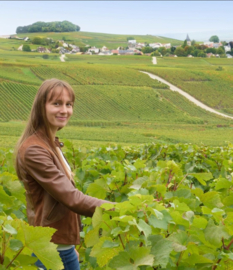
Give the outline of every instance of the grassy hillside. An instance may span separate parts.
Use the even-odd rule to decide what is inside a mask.
[[[176,59],[170,58],[157,59],[159,65],[152,65],[151,57],[143,56],[88,56],[84,55],[67,57],[69,61],[62,63],[56,55],[50,54],[48,60],[42,59],[42,54],[20,53],[13,51],[0,51],[0,121],[11,121],[7,123],[0,122],[0,143],[11,146],[15,143],[25,124],[21,122],[27,119],[36,92],[42,81],[48,78],[55,77],[68,81],[73,87],[76,94],[76,102],[73,115],[68,128],[60,132],[62,138],[71,139],[77,145],[109,143],[116,142],[126,144],[132,143],[163,142],[182,142],[203,143],[215,145],[227,144],[233,136],[232,121],[208,112],[196,106],[177,93],[170,91],[167,86],[149,78],[146,74],[140,73],[139,70],[146,70],[161,76],[167,76],[167,80],[176,84],[186,91],[191,93],[198,99],[199,89],[202,89],[202,94],[210,101],[218,100],[216,93],[221,93],[225,101],[231,103],[231,71],[232,65],[229,59],[217,59],[211,60],[180,58]],[[224,68],[220,71],[216,70],[220,64]],[[228,90],[223,92],[223,85],[227,86]],[[190,85],[197,86],[191,89]]]
[[[84,46],[86,45],[95,46],[99,48],[105,46],[110,49],[115,49],[120,46],[127,47],[127,37],[132,35],[122,35],[99,33],[85,32],[74,32],[56,33],[52,32],[50,33],[46,33],[35,33],[19,34],[16,36],[23,37],[27,36],[31,39],[36,36],[41,38],[46,37],[52,38],[54,41],[59,40],[65,39],[68,43],[72,43],[78,46]],[[146,35],[133,35],[137,42],[144,42],[151,43],[155,42],[166,43],[170,43],[175,46],[175,45],[179,45],[184,42],[179,40],[158,36]],[[9,49],[18,48],[22,44],[26,42],[21,40],[8,39],[4,39],[0,38],[0,49],[4,49],[8,50]]]
[[[144,69],[165,79],[184,90],[205,104],[222,112],[226,113],[233,114],[233,59],[190,59],[186,58],[182,59],[169,59],[163,58],[165,59],[158,59],[158,65],[151,67],[147,67]]]

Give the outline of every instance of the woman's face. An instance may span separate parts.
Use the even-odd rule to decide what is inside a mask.
[[[68,91],[64,88],[61,93],[60,91],[55,89],[55,93],[52,99],[50,101],[50,96],[48,96],[47,100],[45,105],[46,115],[48,121],[52,132],[55,134],[58,129],[63,127],[67,124],[69,119],[73,113],[73,101],[72,101]]]

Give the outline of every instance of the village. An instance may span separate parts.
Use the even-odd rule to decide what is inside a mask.
[[[45,46],[40,46],[36,49],[29,50],[33,52],[45,53],[49,53],[70,54],[79,55],[83,54],[88,55],[143,55],[163,57],[163,56],[172,57],[177,57],[181,56],[190,57],[220,57],[231,58],[233,57],[232,48],[232,42],[217,42],[209,41],[201,43],[195,44],[195,41],[190,40],[188,33],[183,45],[173,46],[169,43],[160,43],[158,42],[154,43],[138,42],[134,39],[127,40],[127,47],[119,47],[115,49],[109,49],[105,46],[98,48],[94,46],[87,45],[83,48],[69,43],[64,40],[60,40],[56,41],[57,45],[54,49],[48,48]],[[17,36],[10,36],[6,38],[22,40],[26,42],[30,40],[28,37],[20,38]],[[16,50],[24,51],[24,43]],[[55,42],[51,39],[47,37],[51,44]]]

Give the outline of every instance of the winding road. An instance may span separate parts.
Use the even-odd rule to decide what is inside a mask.
[[[168,85],[170,88],[170,90],[178,92],[186,98],[192,102],[196,105],[208,111],[227,118],[233,119],[233,117],[227,115],[219,112],[209,107],[193,97],[184,91],[168,82],[165,80],[156,75],[152,74],[148,72],[143,71],[139,71],[146,74],[150,76],[150,78],[155,79],[163,83]]]

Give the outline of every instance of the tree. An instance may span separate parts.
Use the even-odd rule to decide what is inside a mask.
[[[204,51],[199,51],[197,55],[197,57],[206,57],[206,53],[202,52]]]
[[[182,47],[185,48],[187,45],[187,40],[184,40]]]
[[[157,49],[156,51],[152,52],[151,55],[152,56],[161,56],[161,55],[158,51]]]
[[[178,46],[174,52],[174,54],[176,54],[178,56],[186,56],[186,53],[184,49],[185,48],[179,47]]]
[[[32,40],[33,45],[34,44],[41,45],[42,43],[42,38],[38,37],[34,37]]]
[[[196,43],[196,41],[194,40],[193,41],[192,39],[191,44],[193,47]]]
[[[127,41],[132,40],[134,40],[134,37],[130,36],[131,37],[127,37]]]
[[[157,50],[163,55],[164,55],[168,52],[167,51],[165,47],[161,47]]]
[[[172,46],[171,49],[171,53],[175,53],[174,52],[176,49],[176,47]]]
[[[23,51],[27,52],[31,52],[31,49],[29,45],[28,44],[24,44],[22,48]]]
[[[204,51],[207,53],[211,53],[216,54],[216,49],[214,48],[208,48]]]
[[[219,43],[219,37],[216,35],[214,35],[210,37],[209,41],[212,42]]]
[[[221,47],[219,47],[216,52],[218,54],[225,54],[225,50]]]

